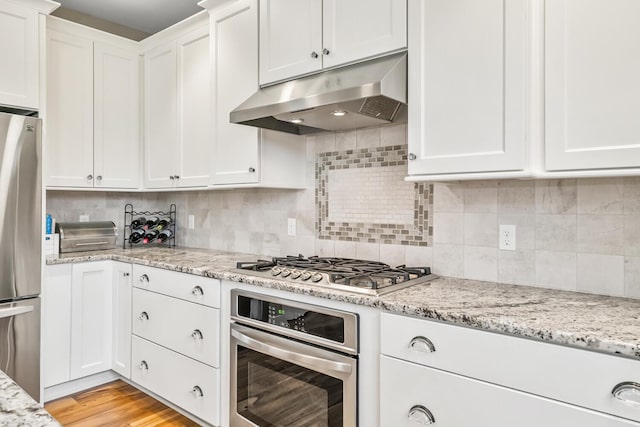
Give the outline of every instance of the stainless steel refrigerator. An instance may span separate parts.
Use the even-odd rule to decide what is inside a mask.
[[[40,301],[42,266],[42,179],[41,120],[34,117],[0,112],[0,369],[7,374],[38,402],[40,399]]]

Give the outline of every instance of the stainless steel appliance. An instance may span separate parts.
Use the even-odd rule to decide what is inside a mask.
[[[356,314],[239,290],[231,290],[230,423],[231,427],[248,426],[281,426],[304,425],[322,427],[349,427],[357,425],[358,318]]]
[[[0,113],[0,369],[13,379],[36,400],[40,401],[40,302],[42,258],[42,187],[41,164],[42,158],[40,134],[41,130],[41,120],[23,115]]]
[[[84,251],[110,249],[114,249],[116,245],[117,231],[116,225],[110,221],[101,221],[97,222],[68,222],[56,224],[56,232],[60,234],[60,253],[66,253]]]
[[[245,274],[326,287],[339,290],[374,295],[381,295],[418,284],[424,284],[436,277],[432,275],[429,267],[410,267],[404,266],[392,267],[381,262],[346,258],[324,257],[299,255],[273,258],[270,260],[258,260],[254,262],[238,262],[236,270]]]

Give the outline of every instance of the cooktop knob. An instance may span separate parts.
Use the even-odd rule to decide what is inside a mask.
[[[318,282],[322,280],[323,278],[322,274],[320,273],[314,273],[311,279],[314,282]]]
[[[311,276],[311,273],[307,271],[303,271],[301,275],[301,279],[307,281],[305,280],[309,280]]]
[[[274,267],[271,269],[271,273],[274,277],[275,276],[279,275],[282,271],[280,267]]]
[[[281,274],[282,277],[289,277],[287,276],[291,275],[291,271],[290,270],[285,268],[286,269],[282,269]]]
[[[300,277],[302,273],[300,270],[295,270],[294,268],[291,273],[291,278],[296,279]]]

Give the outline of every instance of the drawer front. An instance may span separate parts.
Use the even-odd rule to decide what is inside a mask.
[[[140,289],[133,289],[133,321],[132,330],[134,334],[214,367],[219,367],[219,331],[220,317],[219,310]]]
[[[156,292],[184,300],[216,308],[220,308],[220,280],[184,273],[133,264],[133,286],[139,288]]]
[[[514,337],[431,321],[384,313],[381,316],[381,352],[386,355],[524,391],[635,420],[640,422],[640,406],[615,398],[611,393],[617,385],[624,382],[640,382],[640,361],[526,339]]]
[[[639,427],[638,423],[494,385],[388,357],[381,355],[380,368],[381,374],[380,383],[381,397],[380,412],[381,426],[408,427],[429,424],[425,408],[436,421],[432,424],[439,427],[456,427],[467,426],[492,427]]]
[[[132,381],[164,398],[196,416],[214,425],[220,425],[220,413],[219,370],[205,365],[138,337],[132,336]]]

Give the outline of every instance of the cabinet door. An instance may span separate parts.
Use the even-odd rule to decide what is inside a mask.
[[[93,187],[93,46],[92,41],[78,36],[52,30],[47,30],[47,41],[46,136],[47,186]]]
[[[381,355],[380,368],[380,425],[399,427],[432,424],[442,427],[476,426],[499,427],[637,427],[638,423],[551,400],[430,368],[423,367]],[[428,410],[434,421],[429,422]]]
[[[640,163],[640,74],[640,3],[633,0],[556,0],[545,3],[545,152],[546,170],[570,170],[639,167]]]
[[[110,261],[77,264],[73,265],[72,282],[71,337],[71,380],[111,369],[112,309],[112,266]]]
[[[37,109],[39,105],[38,101],[39,87],[38,78],[39,74],[38,63],[39,54],[38,45],[38,11],[20,7],[17,3],[0,0],[0,59],[0,104],[4,104],[29,109]]]
[[[212,96],[213,108],[213,161],[212,184],[254,183],[259,181],[259,130],[249,126],[229,123],[229,113],[258,89],[257,75],[258,49],[258,13],[256,0],[241,0],[226,8],[214,11],[211,15]]]
[[[322,0],[260,0],[260,81],[261,85],[316,71],[322,69]]]
[[[407,0],[323,0],[323,50],[323,67],[327,68],[405,48],[407,44]]]
[[[175,176],[179,174],[178,170],[177,93],[176,44],[172,42],[153,49],[145,54],[145,187],[150,188],[163,188],[175,186]]]
[[[112,313],[113,319],[112,344],[112,369],[121,375],[126,378],[130,378],[131,372],[131,326],[132,304],[132,264],[113,262],[113,309]]]
[[[95,187],[114,188],[137,188],[139,184],[139,91],[138,56],[137,52],[101,43],[95,43],[94,48],[94,165]]]
[[[45,267],[44,283],[42,289],[42,341],[43,387],[48,387],[70,381],[71,333],[71,300],[72,264],[63,265],[54,265]]]
[[[526,73],[528,1],[522,0],[409,0],[409,46],[411,53],[409,64],[409,126],[408,141],[410,154],[409,174],[440,174],[523,170],[525,166]]]
[[[177,55],[178,107],[179,157],[180,161],[179,174],[177,185],[181,187],[208,186],[211,159],[210,150],[211,141],[210,77],[209,42],[209,29],[208,25],[177,39]]]

